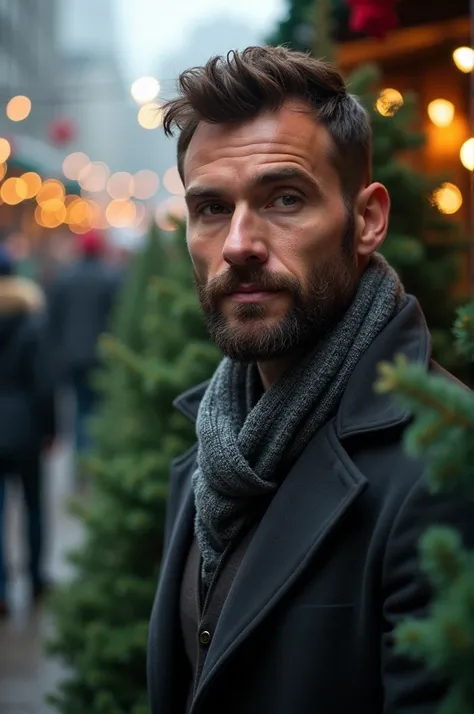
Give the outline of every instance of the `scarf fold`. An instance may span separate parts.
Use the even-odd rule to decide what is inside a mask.
[[[228,545],[239,538],[259,515],[314,434],[327,422],[336,411],[350,376],[360,358],[377,336],[406,303],[407,298],[398,276],[381,255],[375,254],[361,279],[355,298],[343,318],[294,369],[290,370],[259,397],[259,379],[257,365],[238,363],[224,357],[217,369],[200,404],[196,428],[199,443],[196,469],[193,478],[196,511],[195,530],[202,556],[202,580],[205,587],[209,586],[221,556]]]

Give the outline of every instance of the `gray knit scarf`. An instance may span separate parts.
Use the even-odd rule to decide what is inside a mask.
[[[297,367],[289,371],[259,397],[257,367],[222,359],[201,402],[197,420],[198,453],[196,470],[193,476],[196,511],[195,531],[202,555],[202,580],[205,587],[209,586],[220,559],[228,545],[232,545],[259,516],[289,470],[315,433],[336,411],[351,373],[362,355],[382,330],[406,303],[406,296],[397,274],[380,255],[374,255],[363,275],[354,300],[343,318]]]

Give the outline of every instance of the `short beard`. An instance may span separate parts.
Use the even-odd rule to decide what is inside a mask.
[[[267,271],[259,265],[231,266],[225,274],[204,284],[195,274],[195,282],[208,331],[212,340],[225,355],[238,362],[263,362],[308,352],[339,322],[352,302],[357,289],[359,276],[354,260],[353,252],[347,249],[349,242],[347,238],[339,261],[330,260],[313,268],[308,275],[307,286],[304,291],[296,278]],[[224,295],[235,290],[243,282],[256,284],[260,290],[281,290],[291,295],[292,303],[286,314],[279,320],[267,325],[264,320],[267,313],[266,305],[261,303],[241,303],[234,306],[232,323],[222,312],[219,306]]]

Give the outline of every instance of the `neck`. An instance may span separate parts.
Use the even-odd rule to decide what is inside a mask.
[[[273,384],[275,384],[282,375],[288,371],[298,362],[299,356],[292,355],[294,356],[282,358],[277,360],[272,360],[258,363],[258,368],[263,388],[266,392]]]

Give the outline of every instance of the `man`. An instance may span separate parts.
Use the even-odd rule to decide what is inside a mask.
[[[92,230],[78,238],[79,244],[79,259],[66,269],[52,285],[50,300],[50,315],[52,342],[59,359],[59,373],[66,382],[72,386],[76,403],[76,449],[80,455],[90,447],[87,429],[87,421],[94,411],[96,400],[95,392],[91,384],[91,376],[98,364],[97,342],[100,334],[106,330],[119,283],[119,273],[107,265],[104,259],[105,247],[104,236],[98,231]]]
[[[405,456],[401,437],[411,417],[388,396],[373,393],[378,363],[400,353],[431,368],[429,334],[417,301],[406,295],[396,274],[378,253],[387,232],[390,202],[385,186],[371,180],[371,132],[367,115],[333,68],[304,55],[277,48],[254,47],[213,60],[180,76],[180,96],[164,108],[164,131],[179,127],[178,160],[188,207],[188,241],[199,297],[211,337],[226,355],[209,384],[199,386],[176,400],[176,408],[196,423],[198,444],[172,464],[162,572],[150,626],[148,678],[152,714],[347,714],[350,710],[367,714],[425,714],[437,711],[445,689],[421,664],[399,657],[392,641],[395,626],[407,617],[424,615],[431,594],[419,567],[417,545],[420,535],[432,522],[454,523],[472,543],[461,499],[430,496],[424,483],[423,466]]]

